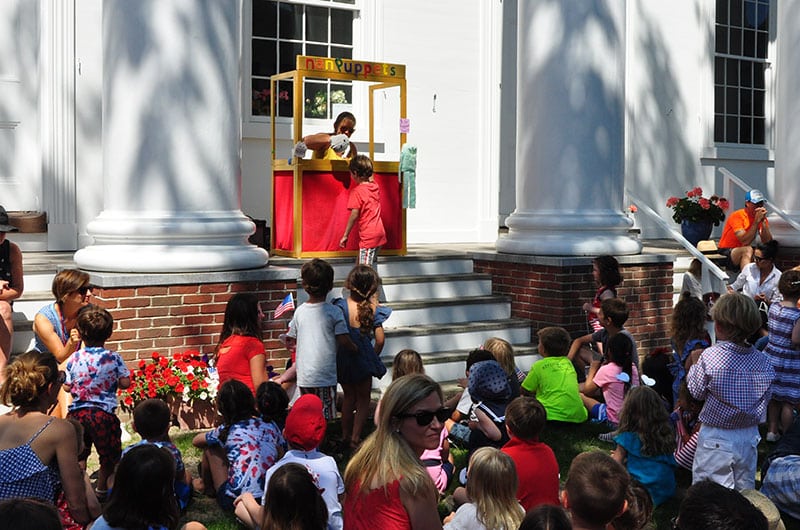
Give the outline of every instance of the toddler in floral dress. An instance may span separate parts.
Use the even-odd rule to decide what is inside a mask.
[[[193,445],[204,450],[201,465],[201,477],[192,482],[197,491],[215,496],[222,509],[230,512],[234,512],[234,500],[244,492],[249,492],[256,498],[262,498],[267,470],[282,456],[286,444],[275,422],[266,422],[257,416],[254,395],[245,384],[236,380],[228,380],[220,386],[216,401],[218,410],[224,422],[210,432],[197,434],[193,440]]]
[[[76,325],[85,346],[71,356],[66,366],[65,389],[69,391],[73,400],[68,410],[68,417],[76,419],[84,428],[84,450],[79,456],[79,461],[85,464],[94,443],[98,453],[100,466],[95,487],[98,498],[102,500],[108,489],[107,481],[121,458],[121,428],[119,419],[115,413],[117,405],[117,389],[130,387],[130,372],[119,354],[104,348],[105,341],[112,335],[113,318],[106,309],[89,305],[80,310]]]

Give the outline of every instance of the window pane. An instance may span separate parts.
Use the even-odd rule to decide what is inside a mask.
[[[270,83],[268,80],[260,79],[253,79],[252,84],[252,99],[251,106],[253,115],[268,116],[270,113],[270,101],[269,97],[270,91]]]
[[[715,48],[716,53],[728,53],[728,31],[726,26],[716,25]]]
[[[765,91],[761,90],[754,90],[752,95],[753,101],[753,114],[758,117],[765,117],[765,109],[764,105],[765,101]]]
[[[765,85],[764,67],[764,63],[753,62],[753,76],[754,80],[753,84],[754,88],[764,89]]]
[[[306,7],[306,40],[311,41],[328,43],[328,9],[317,7]]]
[[[758,29],[766,31],[768,30],[768,24],[769,16],[768,18],[769,10],[769,3],[762,3],[758,5],[757,12]]]
[[[321,57],[328,57],[328,45],[308,44],[306,46],[306,55],[316,56]]]
[[[277,42],[270,40],[254,40],[252,42],[252,75],[259,76],[269,76],[277,73],[276,69],[277,57]]]
[[[277,2],[269,0],[253,0],[252,21],[252,32],[253,36],[264,37],[276,37],[277,19]]]
[[[756,37],[757,44],[757,48],[756,57],[766,59],[768,52],[768,33],[759,31]]]
[[[749,57],[756,57],[756,34],[755,30],[743,30],[743,50],[742,54]]]
[[[751,118],[740,118],[739,143],[752,143]]]
[[[293,83],[290,81],[280,81],[278,84],[278,116],[287,117],[293,117]]]
[[[739,82],[739,76],[738,78],[739,71],[738,60],[734,59],[726,59],[726,74],[725,81],[727,85],[732,86],[738,86]]]
[[[724,133],[724,115],[720,114],[716,114],[714,124],[714,142],[725,142]]]
[[[742,54],[742,30],[734,28],[731,28],[729,32],[730,40],[729,39],[730,47],[729,53],[733,55],[738,55]]]
[[[753,106],[752,102],[753,96],[753,90],[740,90],[740,101],[741,105],[740,114],[743,116],[751,116],[753,113]]]
[[[327,85],[323,83],[318,83],[306,82],[305,86],[304,105],[304,116],[307,118],[328,118],[328,104]]]
[[[296,64],[296,55],[302,55],[302,43],[283,42],[279,42],[279,66],[280,72],[285,72],[295,70]]]
[[[730,26],[735,27],[742,27],[742,0],[730,0]]]
[[[725,110],[726,114],[737,114],[739,109],[738,102],[738,90],[734,88],[726,88],[726,97]]]
[[[331,104],[344,103],[352,103],[352,86],[344,84],[331,84],[331,96],[330,98]],[[332,107],[330,111],[333,111]]]
[[[753,0],[746,0],[744,4],[744,28],[754,28],[758,26],[757,13],[756,2]]]
[[[715,57],[715,79],[714,84],[719,85],[724,84],[725,74],[725,58]]]
[[[740,61],[740,83],[742,87],[752,87],[752,62],[748,61]]]
[[[336,58],[352,59],[352,48],[344,48],[331,46],[331,57]]]
[[[728,0],[716,0],[716,23],[723,24],[727,25],[728,21]]]
[[[331,43],[352,45],[353,39],[352,31],[353,25],[353,12],[351,11],[332,9],[331,12]]]
[[[285,4],[281,3],[279,7],[279,34],[281,39],[293,39],[298,40],[302,39],[302,12],[303,6],[299,5]]]
[[[351,4],[351,5],[355,3],[355,0],[333,0],[333,2],[345,4]]]
[[[720,114],[724,112],[724,87],[720,86],[715,86],[715,94],[714,109],[715,113]]]
[[[764,118],[754,118],[753,121],[753,144],[765,144],[765,122]]]
[[[728,116],[725,120],[725,142],[738,143],[738,119],[734,116]]]

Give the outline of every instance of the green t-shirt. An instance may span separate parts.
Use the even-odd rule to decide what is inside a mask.
[[[546,357],[533,364],[530,371],[521,385],[523,389],[536,394],[536,398],[541,402],[547,412],[547,419],[567,422],[580,423],[586,421],[588,414],[579,395],[579,388],[575,369],[570,359],[566,357]]]

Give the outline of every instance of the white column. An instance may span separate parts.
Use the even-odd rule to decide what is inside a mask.
[[[625,17],[626,1],[603,2],[518,0],[517,83],[517,129],[516,208],[507,221],[509,234],[497,240],[497,250],[511,253],[557,255],[637,254],[642,244],[628,232],[632,223],[622,211],[624,188]]]
[[[800,171],[800,100],[797,96],[797,91],[800,84],[800,55],[796,50],[796,44],[800,38],[800,2],[782,2],[777,2],[777,13],[771,13],[775,18],[777,30],[776,99],[774,188],[769,195],[770,199],[790,215],[793,220],[800,223],[800,187],[797,180]],[[774,215],[769,218],[773,237],[784,246],[800,247],[800,234],[780,218]]]
[[[106,0],[103,9],[103,147],[104,211],[86,227],[95,243],[75,253],[75,264],[84,269],[118,272],[183,272],[256,268],[268,263],[267,252],[246,242],[255,227],[241,212],[240,182],[241,114],[239,85],[241,0]]]
[[[41,5],[42,24],[41,41],[41,115],[42,169],[43,195],[46,199],[45,209],[48,217],[47,251],[69,251],[77,249],[76,159],[75,130],[76,126],[75,105],[75,0],[45,0]]]

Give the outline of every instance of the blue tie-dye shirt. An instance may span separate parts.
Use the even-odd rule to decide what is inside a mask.
[[[70,386],[70,392],[73,398],[73,402],[69,407],[69,411],[90,407],[98,408],[113,414],[117,406],[117,392],[118,382],[120,378],[130,377],[130,372],[119,354],[101,347],[86,347],[74,353],[66,365],[66,384]]]

